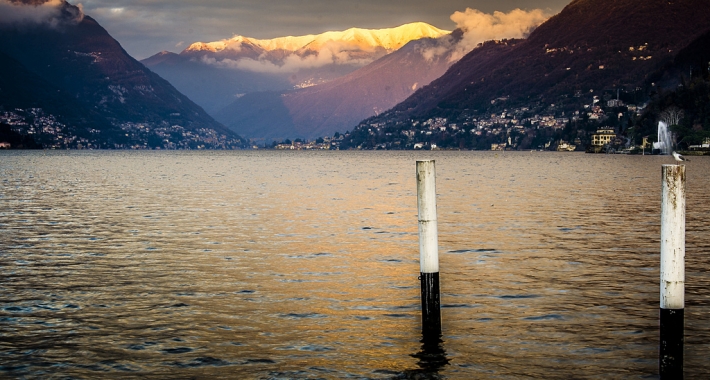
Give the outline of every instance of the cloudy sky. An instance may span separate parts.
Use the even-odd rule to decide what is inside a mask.
[[[316,34],[331,30],[344,30],[351,27],[370,28],[388,28],[415,21],[424,21],[442,29],[453,30],[457,24],[450,17],[457,11],[464,12],[468,7],[488,14],[497,11],[508,12],[517,8],[525,10],[541,9],[551,15],[559,12],[570,0],[352,0],[139,0],[68,0],[75,5],[81,4],[85,13],[99,21],[122,45],[135,58],[142,59],[164,50],[179,52],[193,42],[200,41],[206,42],[219,40],[238,35],[265,39],[290,35]]]

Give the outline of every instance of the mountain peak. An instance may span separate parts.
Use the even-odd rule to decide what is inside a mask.
[[[425,38],[436,38],[451,32],[440,29],[423,22],[414,22],[393,28],[377,29],[371,29],[351,28],[344,31],[330,31],[315,35],[289,36],[270,39],[259,39],[237,35],[231,38],[213,42],[196,42],[190,45],[183,53],[204,52],[211,52],[216,53],[229,48],[238,50],[245,44],[252,45],[267,51],[281,50],[295,52],[302,49],[319,50],[327,45],[340,43],[353,44],[362,49],[370,50],[376,48],[383,48],[388,51],[395,51],[410,41]]]

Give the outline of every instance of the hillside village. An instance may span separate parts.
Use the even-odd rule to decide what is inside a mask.
[[[12,111],[0,112],[0,122],[10,126],[12,131],[18,134],[27,136],[31,138],[37,143],[48,149],[98,149],[99,145],[92,138],[81,137],[77,136],[72,128],[58,121],[54,115],[46,115],[41,108],[20,109],[18,108]],[[3,142],[5,149],[14,148],[10,142]],[[90,132],[98,132],[95,129]]]
[[[332,137],[323,137],[312,141],[300,139],[274,142],[269,146],[250,145],[252,149],[300,150],[336,150],[345,149],[368,150],[456,150],[467,149],[501,151],[510,150],[542,150],[566,152],[583,151],[590,153],[653,154],[652,142],[656,139],[655,135],[640,136],[640,144],[633,143],[633,128],[614,127],[605,124],[610,119],[604,109],[615,111],[615,124],[620,125],[619,120],[627,120],[627,126],[643,115],[646,105],[625,105],[623,101],[616,99],[607,100],[606,107],[596,105],[599,97],[594,97],[594,105],[588,105],[567,117],[564,112],[546,115],[532,114],[529,107],[521,107],[484,117],[473,117],[463,122],[451,122],[445,118],[432,118],[422,121],[411,120],[407,123],[380,123],[362,124],[354,132],[337,133]],[[585,124],[588,129],[576,131],[578,137],[566,140],[562,138],[571,126]],[[710,138],[706,138],[699,144],[686,146],[689,151],[704,151],[710,149]],[[477,139],[492,141],[489,145],[471,147],[466,144]],[[537,139],[540,145],[530,146],[530,136],[546,135],[547,139]],[[451,145],[452,140],[460,145]],[[366,135],[360,132],[366,130]]]
[[[444,73],[411,86],[412,74],[423,67],[421,49],[448,50],[450,44],[465,36],[465,30],[442,36],[445,31],[432,29],[438,39],[396,50],[405,41],[386,49],[395,58],[378,60],[347,75],[334,87],[308,86],[312,91],[285,93],[279,91],[261,92],[240,96],[228,108],[230,117],[211,115],[145,66],[175,59],[190,62],[191,48],[180,54],[160,53],[142,64],[126,54],[106,31],[90,18],[66,27],[90,45],[87,52],[74,50],[77,42],[50,30],[42,30],[43,39],[21,32],[0,40],[0,61],[8,74],[0,78],[0,148],[19,148],[38,145],[48,149],[238,149],[247,147],[296,150],[315,149],[382,149],[541,150],[644,153],[657,138],[656,129],[661,112],[672,106],[684,111],[686,115],[670,125],[679,149],[703,148],[710,135],[710,116],[702,102],[710,93],[710,16],[710,7],[687,3],[628,1],[607,3],[615,11],[607,14],[597,1],[576,1],[531,31],[529,36],[487,40],[455,62],[435,67]],[[373,94],[385,95],[405,87],[400,95],[409,97],[392,107]],[[221,41],[204,53],[237,54],[226,47],[232,43],[247,43],[238,38],[233,42]],[[218,74],[216,82],[197,81],[199,90],[214,95],[218,83],[227,83]],[[376,111],[369,119],[339,117],[363,110]],[[676,24],[672,12],[682,14],[693,29]],[[250,82],[256,74],[244,71],[238,82]],[[384,83],[396,73],[406,74],[398,81]],[[55,64],[36,66],[37,56]],[[358,103],[360,99],[379,99],[377,104]],[[661,19],[667,29],[652,28]],[[338,127],[318,124],[324,120],[336,123]],[[226,92],[231,100],[236,91],[233,87]],[[254,139],[246,144],[237,134]],[[62,3],[62,9],[75,9],[69,3]],[[129,76],[124,75],[126,67],[134,69]],[[292,74],[287,81],[303,79]],[[58,43],[48,43],[50,35]],[[178,78],[191,78],[178,72]],[[191,63],[182,69],[193,70]]]
[[[109,144],[105,143],[106,139],[101,136],[102,131],[95,129],[88,129],[88,134],[72,126],[60,123],[54,115],[47,114],[40,108],[23,109],[17,108],[12,111],[0,112],[0,123],[10,126],[11,130],[20,135],[29,137],[46,149],[196,149],[242,149],[243,143],[238,138],[230,138],[211,129],[203,128],[192,131],[186,129],[180,125],[137,123],[126,122],[119,125],[124,135],[122,139]],[[11,143],[4,141],[0,137],[0,148],[9,149],[22,147],[13,147]]]
[[[352,131],[330,137],[323,137],[313,141],[288,141],[272,144],[270,148],[303,150],[312,149],[422,149],[427,150],[450,149],[503,150],[539,149],[544,150],[605,152],[612,149],[627,152],[641,151],[650,148],[650,139],[643,139],[640,145],[632,144],[624,135],[628,134],[628,126],[645,112],[646,105],[627,104],[617,96],[613,98],[606,96],[591,95],[587,103],[572,111],[567,107],[557,107],[554,103],[544,107],[538,104],[505,109],[508,96],[491,100],[492,105],[498,105],[502,110],[484,116],[472,115],[454,120],[438,117],[422,120],[394,121],[362,123]],[[577,92],[576,97],[581,99],[581,94]]]

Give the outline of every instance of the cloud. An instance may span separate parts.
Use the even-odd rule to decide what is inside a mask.
[[[310,52],[299,54],[295,53],[288,55],[277,63],[271,60],[264,54],[256,59],[251,58],[231,59],[218,59],[211,57],[203,56],[201,59],[203,63],[223,68],[242,70],[263,73],[295,73],[301,70],[321,67],[334,64],[343,65],[365,66],[370,63],[384,53],[378,54],[363,54],[362,50],[355,50],[348,49],[351,45],[347,43],[338,43],[334,41],[330,41],[319,50],[315,52]],[[229,49],[239,52],[240,46],[236,44],[231,44]]]
[[[462,39],[457,45],[455,52],[450,59],[456,61],[475,48],[478,44],[487,41],[514,38],[525,38],[538,26],[551,17],[539,8],[529,11],[515,9],[507,13],[496,11],[492,14],[487,14],[475,9],[468,8],[463,12],[458,11],[451,15],[451,18],[464,33]]]
[[[492,14],[487,14],[475,9],[468,8],[463,12],[458,11],[451,15],[451,19],[463,33],[460,39],[456,39],[452,35],[441,37],[433,44],[422,43],[417,49],[427,61],[431,62],[436,59],[445,58],[450,62],[455,62],[474,49],[481,43],[487,41],[514,38],[525,38],[538,26],[548,19],[549,15],[540,9],[529,11],[515,9],[507,13],[496,11]]]
[[[316,51],[305,48],[287,55],[279,59],[275,59],[267,52],[256,58],[243,58],[235,59],[225,58],[221,59],[203,56],[201,62],[218,67],[264,73],[295,73],[301,70],[317,68],[334,64],[339,65],[365,66],[386,53],[383,48],[379,50],[369,46],[363,46],[345,41],[335,41],[331,40],[318,47]],[[242,49],[242,42],[228,42],[226,48],[232,52],[239,53]]]
[[[431,62],[447,55],[452,56],[457,46],[457,43],[451,35],[438,38],[434,43],[421,43],[415,49],[424,57],[427,62]]]
[[[417,49],[428,62],[444,58],[451,62],[457,61],[484,41],[512,38],[524,38],[549,17],[543,10],[537,9],[529,11],[515,9],[507,13],[496,11],[490,14],[474,9],[468,8],[463,12],[455,12],[450,17],[463,32],[462,38],[457,39],[450,35],[439,38],[435,41],[427,40],[420,43]],[[290,54],[280,60],[271,59],[266,52],[256,59],[252,58],[204,58],[202,62],[218,67],[264,73],[294,73],[304,69],[316,68],[334,64],[364,66],[385,54],[354,43],[331,40],[317,47],[317,51],[312,51],[306,54],[302,51],[295,54]],[[244,41],[240,39],[224,40],[227,50],[238,53],[242,50]]]
[[[56,27],[64,23],[79,23],[84,17],[81,4],[77,6],[72,6],[68,4],[63,0],[49,0],[43,3],[29,4],[7,0],[0,0],[0,25],[11,25],[15,26],[34,25],[43,25],[52,27]]]
[[[196,41],[216,41],[235,34],[264,39],[293,35],[317,34],[330,30],[344,30],[351,27],[376,29],[390,27],[416,21],[423,21],[443,29],[454,29],[450,17],[454,10],[464,10],[468,6],[490,13],[495,10],[508,11],[516,8],[527,9],[540,8],[555,12],[561,10],[571,0],[499,0],[495,1],[447,0],[393,0],[389,1],[375,0],[238,0],[68,0],[84,2],[84,12],[98,21],[134,57],[142,59],[164,50],[172,50],[180,40],[189,44]],[[123,14],[112,13],[111,8],[124,8]]]

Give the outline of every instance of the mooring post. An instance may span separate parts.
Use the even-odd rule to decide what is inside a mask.
[[[660,290],[660,332],[659,371],[661,379],[683,379],[684,321],[685,240],[685,165],[662,165],[661,241]]]
[[[438,235],[436,201],[436,188],[435,181],[436,177],[434,160],[416,161],[417,177],[418,222],[419,230],[420,262],[421,295],[422,311],[422,330],[425,338],[434,336],[439,337],[441,333],[440,298],[438,247]]]

